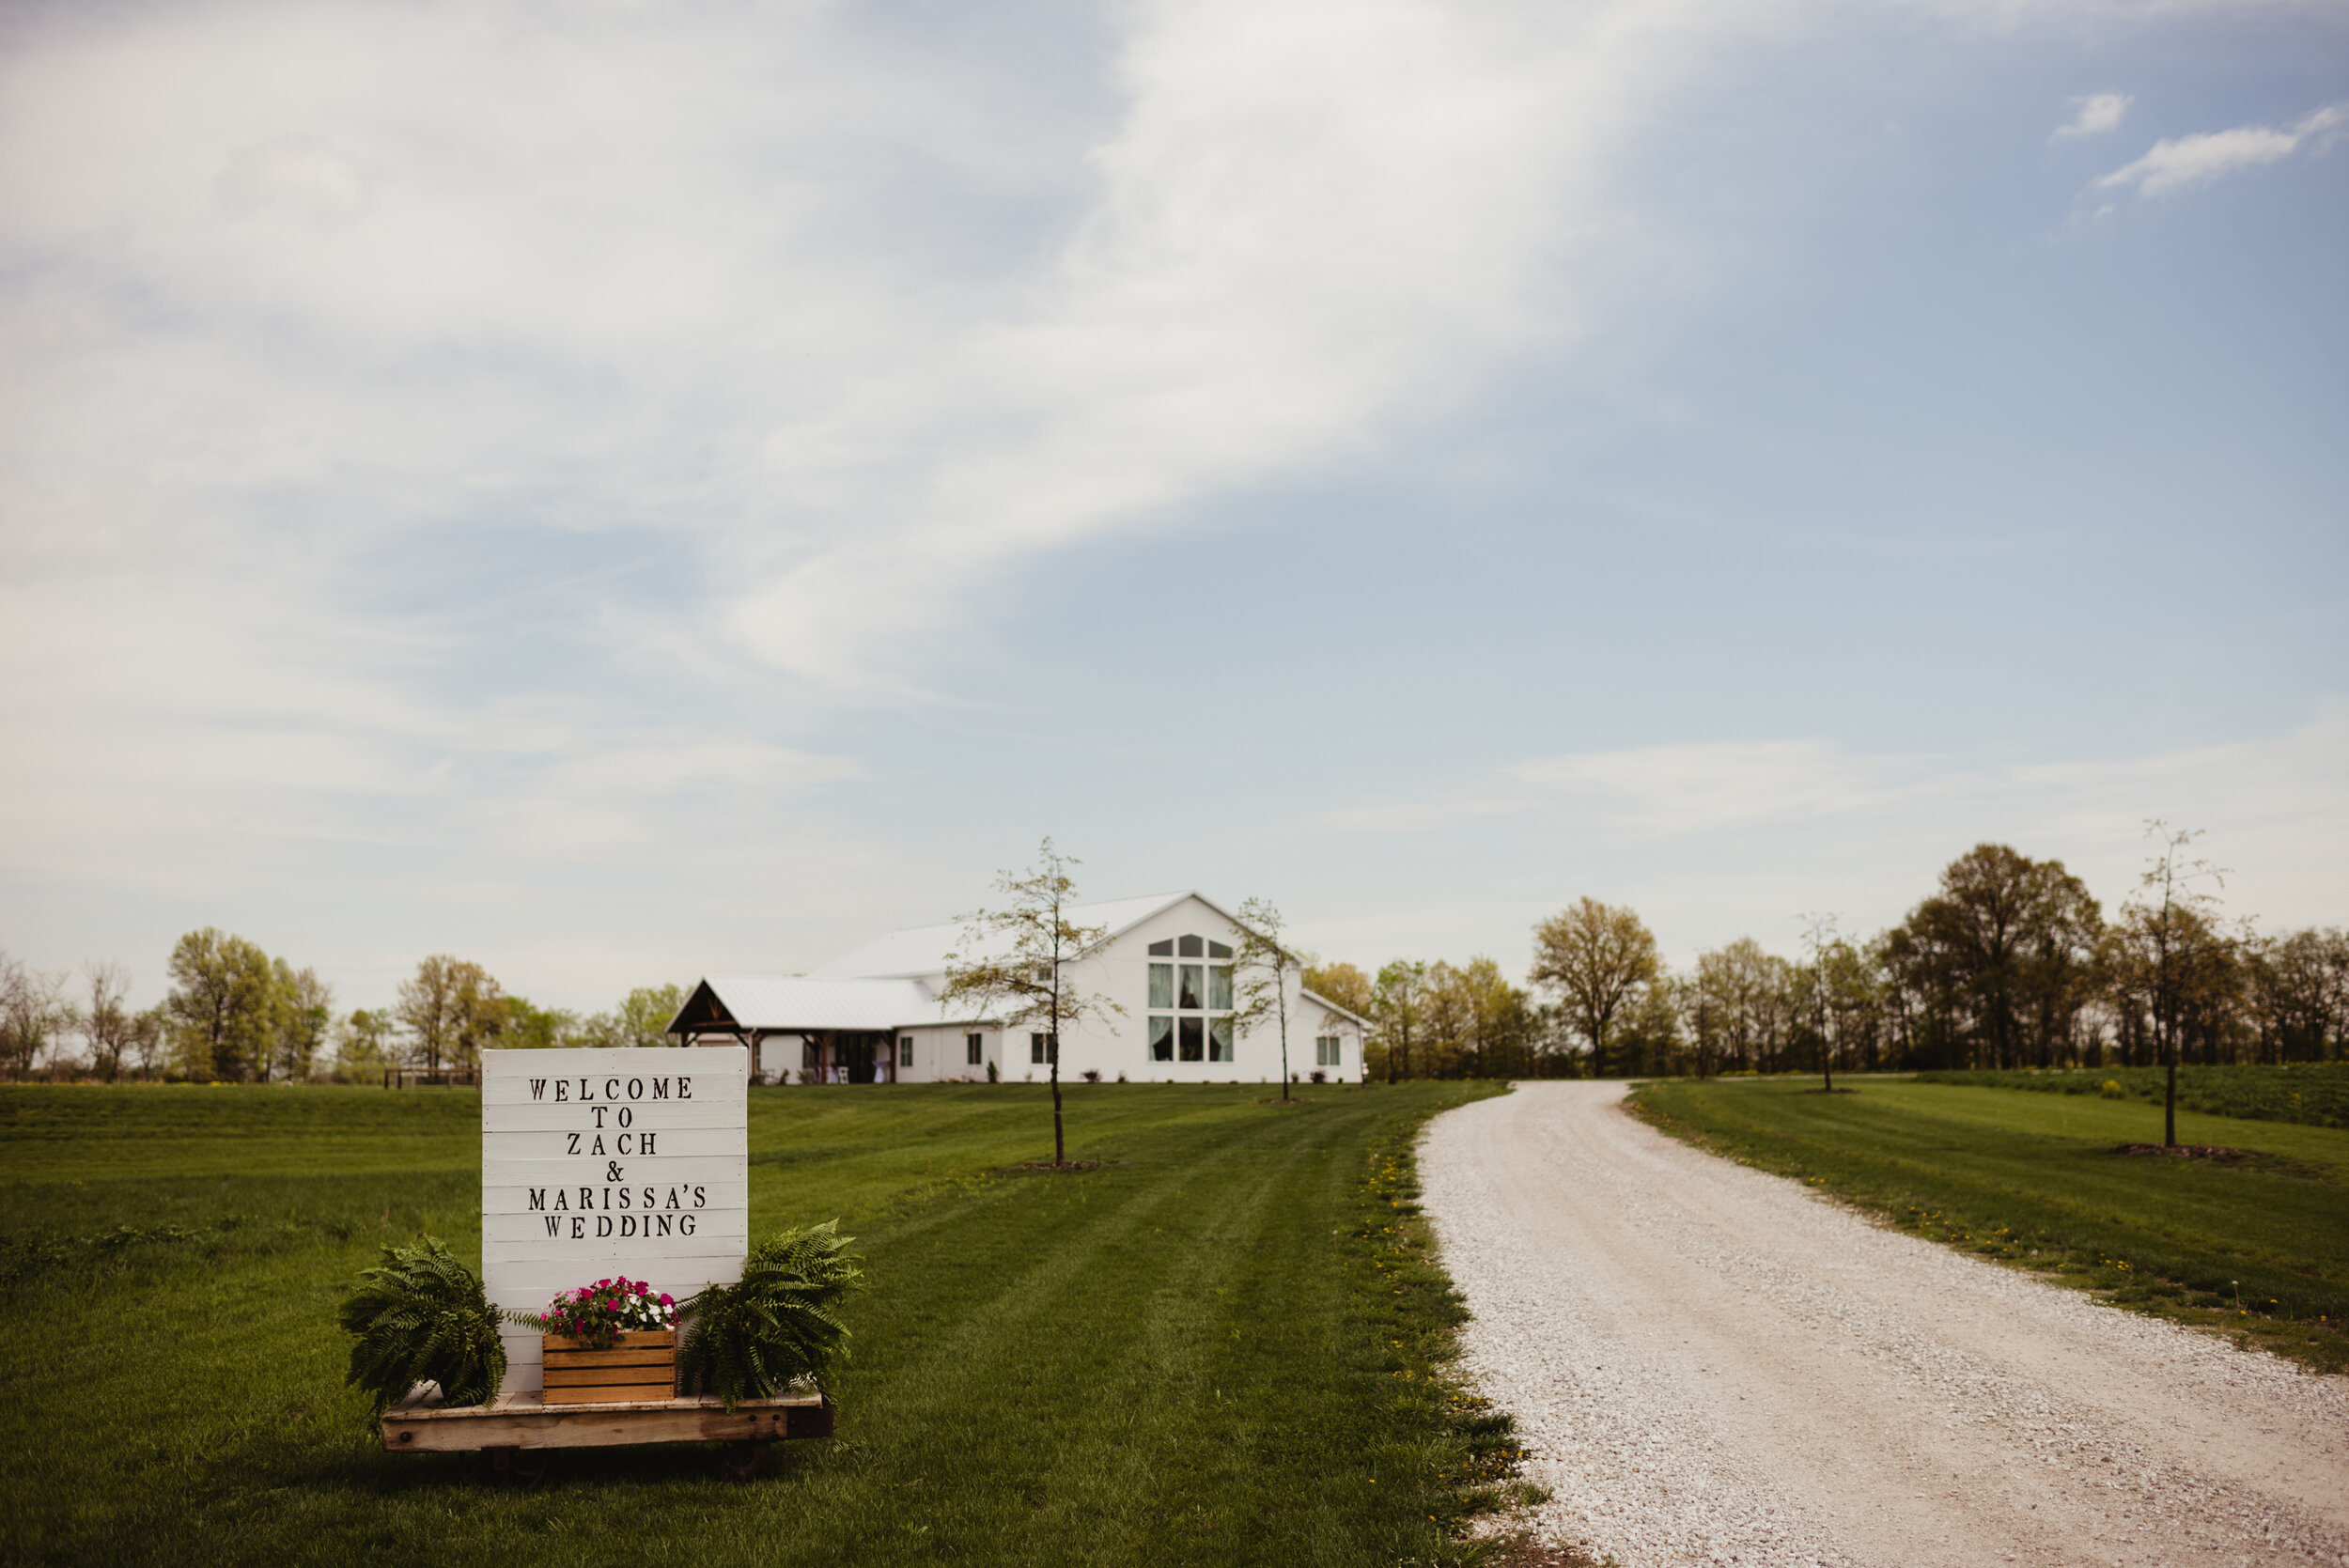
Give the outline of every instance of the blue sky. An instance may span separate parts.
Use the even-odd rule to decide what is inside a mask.
[[[1986,837],[2067,862],[2110,906],[2130,891],[2147,816],[2205,829],[2233,910],[2274,926],[2349,919],[2349,11],[2339,6],[1266,0],[1159,7],[197,4],[16,8],[0,26],[0,948],[49,969],[117,958],[151,998],[180,930],[234,928],[374,1003],[427,952],[458,951],[536,1000],[601,1007],[630,985],[713,970],[808,968],[883,929],[967,911],[1049,831],[1103,896],[1180,887],[1269,898],[1330,957],[1526,955],[1531,923],[1585,893],[1640,908],[1675,959],[1745,933],[1790,952],[1808,911],[1868,931],[1900,917],[1949,859]]]

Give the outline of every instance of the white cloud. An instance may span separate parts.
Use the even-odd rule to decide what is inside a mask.
[[[2349,127],[2349,103],[2324,106],[2285,129],[2253,125],[2162,140],[2138,160],[2092,182],[2092,190],[2117,191],[2134,189],[2140,197],[2155,198],[2204,184],[2242,170],[2284,161],[2307,146],[2321,150],[2333,143],[2343,127]]]
[[[1547,865],[1545,899],[1583,893],[1634,900],[1668,943],[1685,954],[1746,933],[1783,944],[1798,909],[1841,910],[1854,927],[1888,924],[1926,893],[1937,869],[1974,843],[1992,839],[2066,862],[2109,907],[2135,891],[2147,817],[2209,831],[2201,847],[2234,870],[2227,908],[2275,927],[2341,920],[2340,889],[2349,882],[2349,701],[2330,699],[2293,730],[2255,739],[2093,761],[2019,761],[1991,756],[1866,753],[1821,739],[1671,745],[1548,757],[1512,765],[1429,799],[1372,804],[1328,815],[1322,828],[1342,832],[1437,833],[1456,859],[1480,830],[1505,839],[1510,859]],[[1461,911],[1471,943],[1506,955],[1517,950],[1517,933]],[[1493,905],[1526,926],[1541,908]]]
[[[2072,120],[2057,128],[2049,139],[2057,140],[2106,133],[2118,128],[2133,100],[2132,95],[2116,92],[2107,92],[2073,99],[2076,114]]]

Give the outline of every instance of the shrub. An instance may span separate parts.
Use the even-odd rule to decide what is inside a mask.
[[[834,1313],[848,1292],[866,1287],[859,1258],[844,1250],[853,1238],[839,1235],[836,1220],[780,1234],[753,1249],[738,1283],[710,1285],[683,1304],[688,1327],[677,1356],[682,1382],[722,1396],[730,1410],[739,1399],[763,1399],[804,1377],[821,1390],[832,1361],[846,1358],[848,1330]]]
[[[488,1300],[480,1280],[436,1237],[426,1235],[416,1247],[384,1247],[379,1265],[365,1271],[337,1312],[341,1327],[358,1338],[351,1351],[346,1382],[369,1393],[378,1415],[421,1382],[438,1382],[447,1405],[477,1405],[494,1397],[507,1364],[498,1332],[499,1313]]]

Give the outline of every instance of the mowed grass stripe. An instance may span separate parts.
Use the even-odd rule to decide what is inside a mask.
[[[166,1205],[190,1222],[269,1212],[288,1236],[266,1248],[232,1244],[239,1227],[105,1263],[59,1262],[38,1289],[70,1289],[77,1313],[35,1320],[0,1383],[19,1419],[0,1455],[0,1519],[20,1560],[52,1561],[692,1562],[1346,1562],[1447,1561],[1464,1447],[1430,1381],[1453,1309],[1439,1276],[1390,1296],[1357,1232],[1373,1148],[1392,1145],[1430,1111],[1482,1091],[1452,1085],[1338,1093],[1294,1110],[1257,1104],[1260,1089],[1072,1088],[1072,1151],[1105,1162],[1085,1174],[1007,1174],[1000,1167],[1050,1147],[1040,1090],[1002,1088],[791,1091],[753,1099],[753,1153],[793,1154],[803,1138],[841,1154],[754,1166],[754,1228],[841,1214],[862,1239],[878,1287],[854,1306],[858,1354],[841,1380],[842,1438],[777,1449],[775,1475],[747,1487],[717,1483],[706,1451],[567,1452],[552,1483],[534,1492],[466,1488],[449,1461],[386,1459],[339,1377],[345,1346],[331,1326],[334,1299],[380,1238],[418,1219],[468,1247],[477,1167],[446,1165],[458,1097],[397,1113],[440,1121],[410,1182],[338,1174],[333,1119],[315,1127],[306,1177],[220,1175],[243,1130],[224,1111],[179,1142],[197,1178],[108,1173],[105,1097],[90,1100],[91,1145],[52,1135],[43,1180],[9,1182],[9,1200],[38,1191],[41,1231],[135,1222]],[[215,1106],[289,1092],[222,1091]],[[272,1106],[253,1124],[289,1137]]]
[[[2121,1142],[2145,1141],[2144,1108],[2008,1091],[1860,1079],[1850,1094],[1821,1095],[1812,1084],[1781,1080],[1650,1083],[1635,1091],[1635,1106],[1659,1126],[1759,1166],[1806,1179],[1924,1236],[2054,1274],[2098,1290],[2116,1303],[2205,1326],[2225,1327],[2322,1369],[2349,1368],[2349,1132],[2206,1116],[2181,1119],[2181,1139],[2248,1150],[2253,1157],[2235,1165],[2113,1153]]]

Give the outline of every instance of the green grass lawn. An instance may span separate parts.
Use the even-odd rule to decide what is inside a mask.
[[[2179,1107],[2217,1116],[2296,1123],[2349,1129],[2349,1062],[2290,1065],[2181,1065],[2178,1075]],[[2143,1100],[2160,1105],[2166,1094],[2166,1071],[2158,1067],[2111,1067],[2072,1070],[1937,1071],[1917,1074],[1917,1080]]]
[[[1044,1090],[1008,1085],[754,1090],[750,1136],[754,1232],[839,1216],[865,1256],[875,1288],[853,1301],[854,1358],[838,1380],[839,1436],[777,1447],[762,1480],[722,1483],[711,1449],[568,1452],[537,1488],[468,1485],[455,1457],[382,1455],[344,1370],[333,1304],[380,1244],[429,1229],[478,1262],[478,1098],[470,1090],[0,1088],[0,1296],[12,1325],[0,1379],[12,1417],[0,1450],[0,1562],[677,1563],[1385,1563],[1455,1560],[1460,1519],[1495,1498],[1514,1453],[1505,1422],[1458,1397],[1442,1376],[1459,1309],[1414,1217],[1408,1140],[1427,1115],[1487,1091],[1465,1084],[1320,1090],[1302,1107],[1261,1105],[1259,1087],[1077,1086],[1068,1089],[1071,1156],[1102,1162],[1085,1174],[1012,1172],[1051,1148]]]
[[[1882,1079],[1851,1079],[1851,1094],[1821,1094],[1814,1079],[1664,1080],[1635,1089],[1634,1108],[1657,1126],[1745,1162],[1804,1179],[1915,1233],[2093,1288],[2119,1304],[2229,1331],[2329,1372],[2349,1367],[2349,1131],[2180,1112],[2179,1140],[2247,1150],[2249,1157],[2232,1164],[2113,1153],[2121,1144],[2160,1141],[2160,1110],[2139,1102]]]

